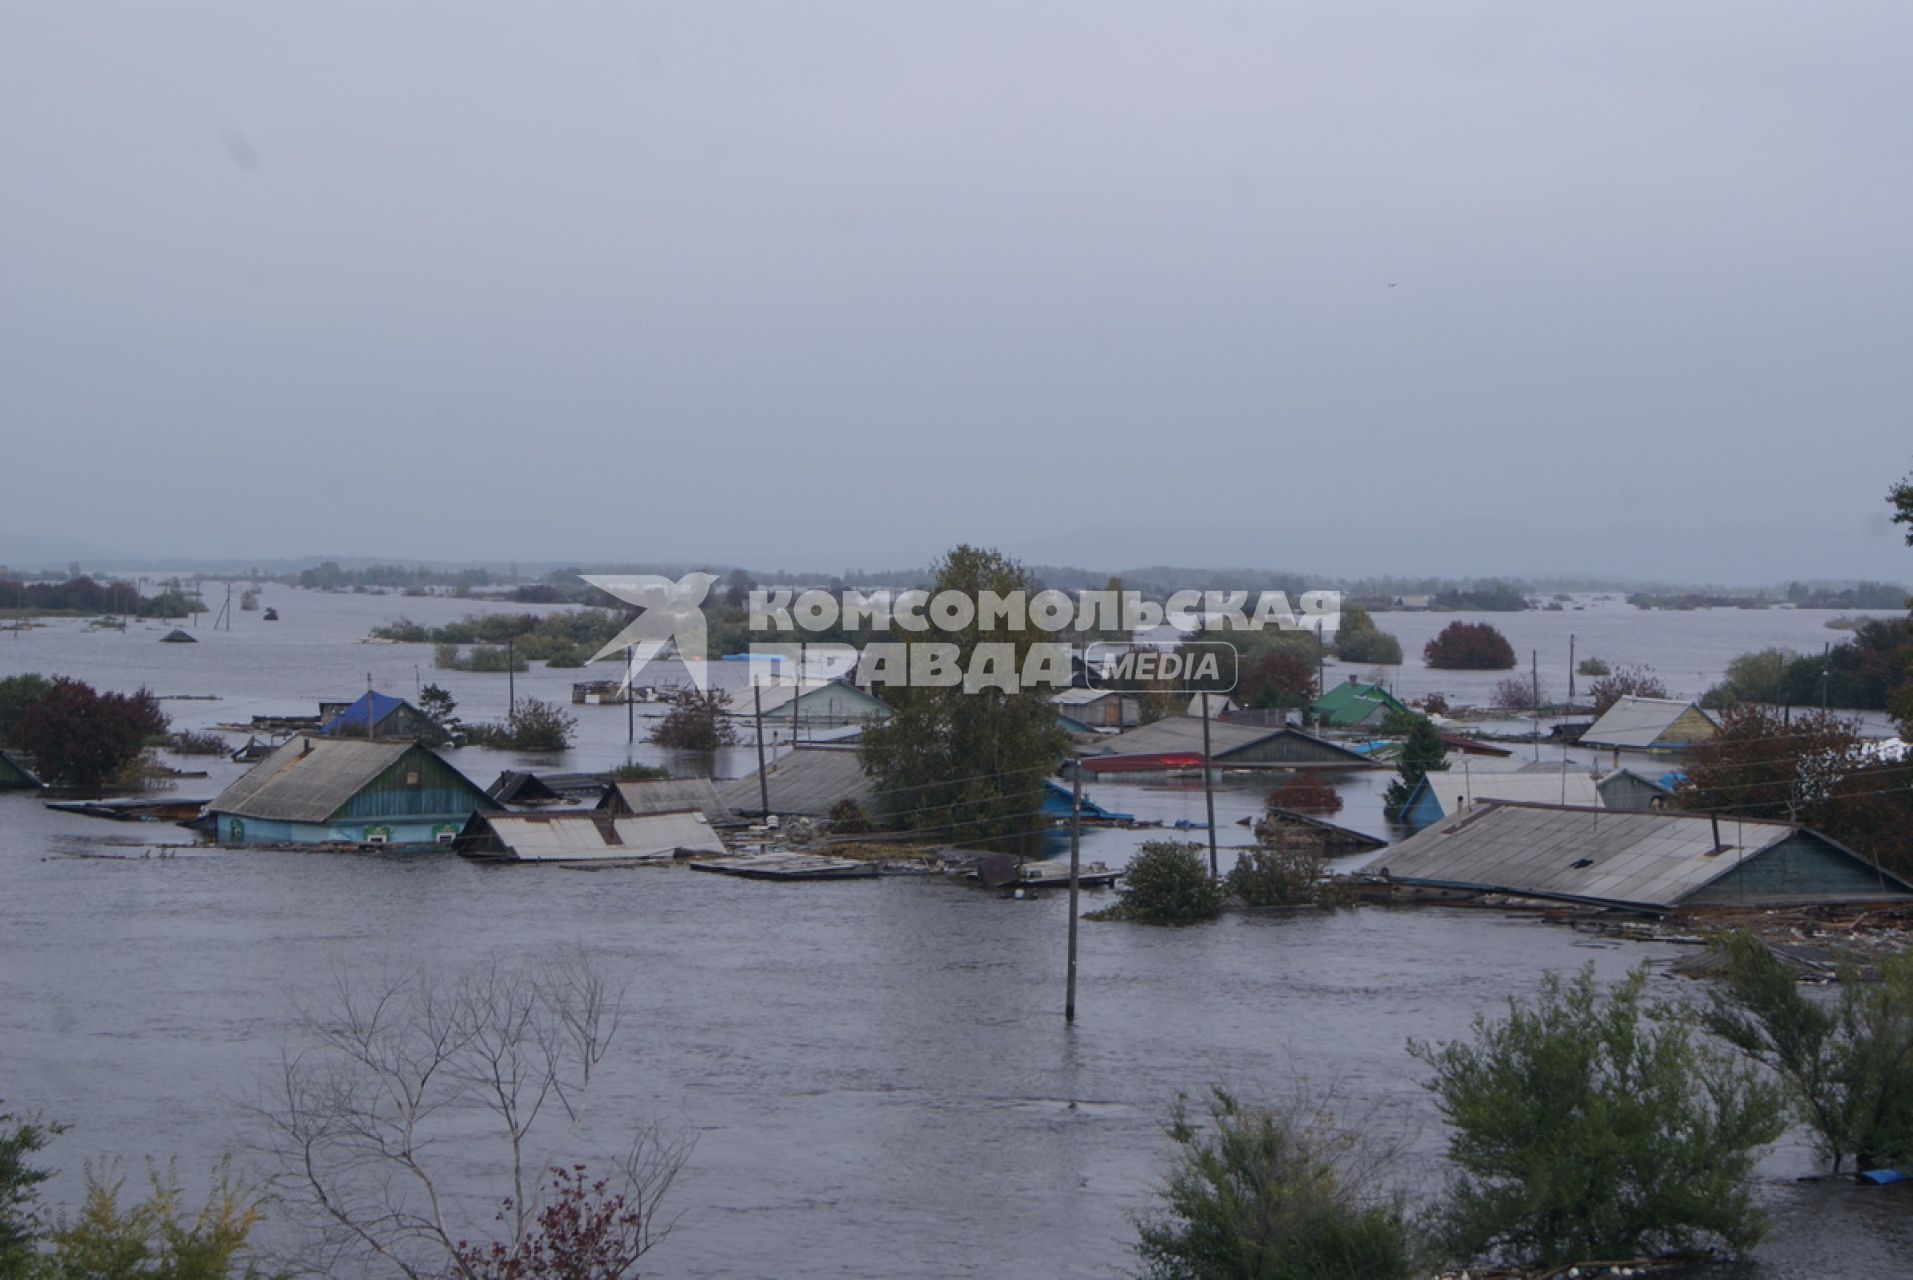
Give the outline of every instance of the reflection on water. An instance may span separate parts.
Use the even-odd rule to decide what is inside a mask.
[[[1541,972],[1593,962],[1605,978],[1674,948],[1610,943],[1494,912],[1365,910],[1285,919],[1237,918],[1186,931],[1085,925],[1079,1023],[1061,1024],[1065,895],[1006,901],[939,878],[777,886],[657,869],[579,874],[556,868],[481,868],[441,854],[414,858],[271,852],[145,856],[187,834],[172,826],[126,827],[47,811],[34,797],[0,795],[0,1097],[76,1125],[59,1144],[56,1195],[71,1200],[83,1156],[176,1153],[189,1171],[243,1141],[238,1106],[284,1047],[294,1002],[322,1000],[335,972],[399,973],[579,942],[630,983],[629,1015],[588,1141],[614,1146],[620,1124],[656,1117],[698,1135],[693,1161],[673,1196],[685,1219],[648,1271],[657,1275],[1106,1275],[1127,1265],[1128,1213],[1143,1206],[1167,1152],[1159,1127],[1175,1093],[1221,1082],[1250,1097],[1289,1098],[1300,1079],[1341,1093],[1411,1139],[1416,1184],[1435,1177],[1441,1136],[1404,1040],[1462,1035],[1473,1015],[1533,989]],[[465,602],[315,595],[278,588],[266,593],[285,618],[175,646],[68,625],[0,639],[0,671],[69,672],[111,687],[219,695],[219,701],[167,704],[185,727],[295,710],[365,687],[408,692],[429,648],[356,644],[367,627],[400,611],[430,622],[465,612]],[[1794,1142],[1764,1162],[1761,1188],[1779,1220],[1756,1276],[1896,1276],[1913,1250],[1909,1189],[1795,1184],[1812,1159]],[[623,708],[579,708],[581,747],[543,767],[594,768],[625,758]],[[1201,820],[1200,790],[1095,784],[1099,802],[1155,818]],[[505,679],[424,668],[416,678],[450,686],[468,719],[504,713]],[[1248,782],[1218,795],[1219,843],[1240,843],[1262,788]],[[1344,820],[1370,826],[1379,778],[1346,782]],[[1094,831],[1085,854],[1118,863],[1147,832]],[[572,671],[520,675],[518,693],[567,701]],[[1653,630],[1701,615],[1643,615],[1641,649],[1680,644]],[[518,756],[466,751],[460,763],[482,781]],[[214,778],[182,786],[209,794],[237,769],[216,762]],[[1532,615],[1561,628],[1581,615]]]

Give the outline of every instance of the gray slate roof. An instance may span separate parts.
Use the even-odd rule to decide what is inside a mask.
[[[689,810],[699,811],[708,821],[720,821],[730,817],[729,812],[720,799],[712,781],[704,778],[654,780],[618,783],[616,789],[624,804],[632,814],[641,815]]]
[[[1630,696],[1621,697],[1583,734],[1580,741],[1583,745],[1630,749],[1646,749],[1654,746],[1693,704],[1679,700]]]
[[[864,771],[857,750],[821,747],[801,747],[772,762],[768,770],[769,800],[772,814],[823,817],[840,799],[851,798],[874,812],[877,808],[874,785]],[[727,809],[742,815],[761,816],[763,810],[757,773],[726,784],[718,793],[718,801]]]
[[[1722,848],[1717,850],[1710,815],[1667,811],[1622,811],[1490,801],[1470,808],[1463,816],[1436,823],[1393,847],[1374,863],[1397,882],[1652,908],[1672,906],[1801,830],[1785,822],[1723,818],[1718,823]]]
[[[1492,771],[1481,774],[1457,769],[1425,774],[1433,793],[1446,815],[1455,816],[1457,797],[1465,797],[1468,804],[1478,804],[1489,800],[1589,807],[1601,807],[1602,801],[1594,777],[1586,772],[1571,770],[1564,772],[1557,766],[1547,771]]]
[[[1201,754],[1203,747],[1203,723],[1200,716],[1173,715],[1098,741],[1090,754],[1112,756],[1174,754]],[[1219,762],[1231,754],[1265,740],[1286,734],[1308,739],[1349,755],[1351,762],[1368,763],[1366,758],[1342,746],[1289,727],[1235,723],[1213,719],[1208,723],[1211,755]]]
[[[338,738],[315,735],[295,735],[225,789],[207,807],[207,811],[266,820],[325,822],[347,804],[352,797],[419,744],[410,740]]]

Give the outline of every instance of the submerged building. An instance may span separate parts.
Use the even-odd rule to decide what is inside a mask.
[[[1390,848],[1375,866],[1391,881],[1406,885],[1547,899],[1650,912],[1711,905],[1778,907],[1841,902],[1913,902],[1913,886],[1822,834],[1784,822],[1671,811],[1619,812],[1595,808],[1485,801],[1451,821],[1434,825]]]
[[[1630,696],[1622,696],[1581,735],[1579,745],[1586,747],[1652,752],[1680,751],[1718,735],[1719,726],[1708,714],[1692,703],[1678,700]]]
[[[299,735],[281,745],[208,804],[203,814],[217,843],[228,845],[297,844],[405,845],[452,844],[474,812],[500,812],[504,807],[432,750],[412,740]]]

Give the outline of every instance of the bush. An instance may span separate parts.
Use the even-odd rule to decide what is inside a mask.
[[[520,700],[516,714],[506,721],[475,724],[464,728],[464,741],[470,744],[497,749],[532,751],[561,751],[571,747],[576,719],[556,706],[537,699],[527,698]]]
[[[1596,680],[1589,685],[1588,692],[1596,716],[1603,714],[1623,696],[1666,699],[1670,696],[1666,685],[1652,674],[1652,669],[1644,666],[1623,666],[1610,675]]]
[[[650,729],[646,740],[652,744],[678,749],[708,751],[737,742],[736,730],[727,712],[731,702],[730,694],[725,690],[714,688],[705,691],[686,690],[670,697],[671,710]]]
[[[1432,1066],[1439,1111],[1452,1128],[1447,1154],[1456,1171],[1441,1217],[1446,1246],[1460,1259],[1499,1256],[1529,1266],[1555,1266],[1588,1259],[1628,1258],[1696,1247],[1714,1240],[1739,1251],[1759,1241],[1765,1225],[1747,1186],[1759,1149],[1784,1131],[1782,1097],[1748,1067],[1696,1037],[1690,1012],[1644,1004],[1645,965],[1603,997],[1589,966],[1569,982],[1551,974],[1533,1004],[1512,1001],[1504,1021],[1476,1018],[1472,1042],[1410,1045],[1410,1052]]]
[[[1225,878],[1226,891],[1251,907],[1301,906],[1321,901],[1322,870],[1319,856],[1313,850],[1264,848],[1245,852]]]
[[[1143,844],[1124,873],[1124,890],[1118,903],[1088,918],[1123,920],[1155,924],[1186,924],[1212,919],[1219,914],[1225,897],[1223,885],[1211,876],[1200,846],[1192,843],[1159,841]]]
[[[640,764],[628,761],[612,770],[611,775],[616,781],[625,782],[661,781],[670,779],[674,776],[670,768]]]
[[[1772,1070],[1784,1084],[1797,1116],[1814,1132],[1816,1145],[1837,1174],[1851,1157],[1857,1170],[1900,1166],[1913,1157],[1913,952],[1882,960],[1880,983],[1865,983],[1851,967],[1841,971],[1838,1000],[1828,1004],[1811,999],[1800,990],[1793,975],[1758,938],[1742,931],[1714,944],[1724,961],[1722,988],[1714,992],[1705,1020],[1708,1030]]]
[[[1515,676],[1502,679],[1496,684],[1491,695],[1491,705],[1497,710],[1508,712],[1531,712],[1547,705],[1548,693],[1545,683],[1529,678]]]
[[[845,797],[837,801],[828,811],[827,816],[832,832],[840,834],[861,834],[870,832],[874,826],[873,818],[867,809],[853,798]]]
[[[1294,812],[1319,816],[1339,812],[1343,806],[1343,800],[1337,791],[1311,772],[1297,772],[1280,786],[1271,791],[1265,799],[1265,807],[1272,809],[1284,809]]]
[[[224,737],[212,732],[182,731],[171,736],[168,746],[171,751],[178,755],[199,756],[225,755],[229,749]]]
[[[1581,676],[1594,677],[1609,675],[1611,669],[1608,663],[1597,657],[1589,657],[1580,661],[1576,668],[1576,674]]]
[[[1404,657],[1398,638],[1379,630],[1366,610],[1356,605],[1347,605],[1342,610],[1341,625],[1336,634],[1335,655],[1344,662],[1367,665],[1399,665]]]
[[[1179,1148],[1178,1162],[1160,1193],[1164,1213],[1138,1218],[1136,1251],[1144,1263],[1143,1275],[1161,1280],[1204,1280],[1232,1276],[1252,1280],[1392,1280],[1414,1274],[1417,1262],[1415,1240],[1399,1197],[1365,1195],[1350,1189],[1371,1180],[1346,1167],[1353,1146],[1345,1139],[1308,1131],[1287,1115],[1244,1107],[1219,1088],[1210,1101],[1208,1132],[1197,1131],[1179,1100],[1168,1133]]]
[[[1516,666],[1516,655],[1506,638],[1491,624],[1454,621],[1424,646],[1424,661],[1429,667],[1437,669],[1486,670],[1510,669]]]

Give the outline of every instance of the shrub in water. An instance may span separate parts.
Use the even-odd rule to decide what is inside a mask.
[[[1166,841],[1143,844],[1125,871],[1123,896],[1117,905],[1089,917],[1096,919],[1120,919],[1159,924],[1191,923],[1211,919],[1219,914],[1224,897],[1222,884],[1210,876],[1206,860],[1196,844]]]

